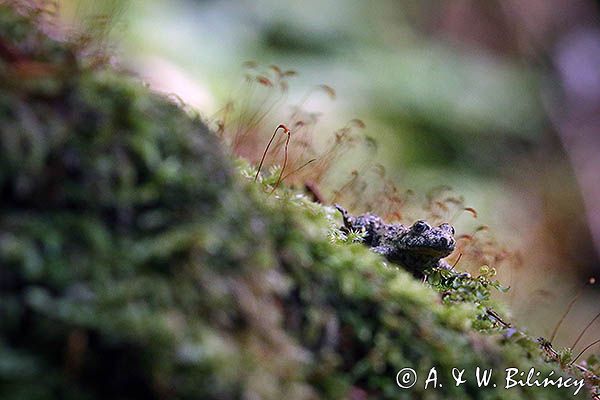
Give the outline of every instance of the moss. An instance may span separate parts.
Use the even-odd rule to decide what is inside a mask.
[[[522,334],[500,335],[495,328],[480,332],[473,327],[481,320],[481,301],[442,301],[438,293],[359,245],[343,243],[335,229],[334,212],[284,188],[268,195],[269,176],[259,184],[252,182],[251,166],[228,158],[202,122],[118,70],[90,66],[75,57],[68,43],[55,42],[38,31],[30,16],[17,15],[8,7],[0,7],[1,43],[14,57],[0,54],[0,188],[2,195],[0,226],[0,399],[200,398],[310,399],[315,398],[565,398],[572,390],[525,388],[478,388],[471,376],[475,368],[537,368],[544,375],[557,366],[546,362],[538,345]],[[395,381],[397,370],[413,366],[422,378],[412,391],[401,391]],[[445,386],[434,390],[423,390],[423,377],[435,365]],[[469,382],[458,387],[451,384],[451,368],[466,368]]]

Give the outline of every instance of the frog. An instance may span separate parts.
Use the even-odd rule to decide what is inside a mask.
[[[423,277],[431,268],[453,269],[444,258],[448,256],[454,251],[456,244],[454,227],[446,222],[434,227],[424,220],[418,220],[409,226],[397,223],[388,224],[380,217],[372,213],[368,213],[356,216],[350,215],[347,210],[338,204],[333,205],[342,215],[343,225],[340,229],[345,232],[354,231],[363,233],[363,244],[371,248],[374,252],[382,255],[390,262],[402,266],[416,276]]]

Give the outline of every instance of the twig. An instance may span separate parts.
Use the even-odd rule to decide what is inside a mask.
[[[553,342],[556,336],[558,330],[564,320],[568,314],[575,303],[579,298],[583,292],[583,290],[580,290],[577,294],[571,301],[568,306],[566,310],[561,317],[555,326],[550,337],[549,342]]]
[[[493,318],[504,327],[506,328],[510,328],[512,327],[511,324],[504,321],[502,319],[496,312],[490,309],[486,309],[486,314],[492,317]]]
[[[573,365],[582,354],[590,348],[596,344],[600,343],[600,339],[598,339],[587,346],[577,355],[569,365]]]
[[[279,129],[282,129],[288,136],[286,140],[286,149],[283,167],[279,177],[278,184],[281,178],[281,174],[285,168],[287,161],[287,146],[289,142],[290,138],[290,130],[284,125],[280,123],[275,130],[264,151],[255,176],[254,181],[257,180],[263,164],[265,158],[269,148],[271,145]]]
[[[575,348],[575,347],[578,343],[585,333],[590,327],[600,316],[600,311],[586,326],[579,335],[571,347],[571,349]]]

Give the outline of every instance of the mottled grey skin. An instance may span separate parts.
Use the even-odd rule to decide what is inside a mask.
[[[348,214],[347,210],[336,204],[335,206],[342,214],[344,225],[341,230],[347,231],[351,230],[365,232],[364,243],[376,252],[385,256],[388,261],[401,265],[417,276],[422,276],[424,270],[433,267],[449,269],[449,264],[442,259],[449,255],[455,248],[454,228],[446,222],[434,228],[426,222],[421,220],[415,222],[412,226],[408,227],[401,224],[386,224],[379,216],[369,213],[354,217]]]

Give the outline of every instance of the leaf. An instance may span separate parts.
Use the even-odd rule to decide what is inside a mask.
[[[475,218],[479,217],[477,212],[474,208],[470,207],[465,207],[464,210],[468,212]]]
[[[265,76],[264,75],[260,75],[256,77],[256,81],[262,85],[264,86],[273,87],[273,85],[272,81]]]
[[[327,93],[328,96],[333,100],[337,99],[336,98],[336,93],[334,89],[330,86],[325,84],[322,84],[318,86],[318,87]]]

